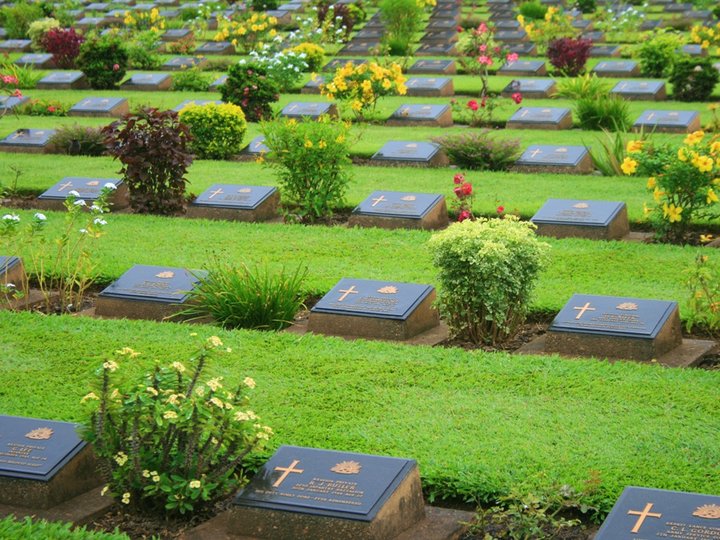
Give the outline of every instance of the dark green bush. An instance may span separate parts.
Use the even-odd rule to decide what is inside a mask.
[[[534,20],[539,20],[543,19],[547,11],[547,6],[543,4],[537,0],[533,0],[535,1],[525,2],[520,5],[519,10],[520,14],[527,19]]]
[[[77,67],[87,76],[90,86],[94,89],[115,89],[125,75],[129,59],[127,48],[121,38],[113,35],[98,37],[89,37],[80,47],[80,52],[76,60]]]
[[[520,139],[502,139],[497,137],[490,131],[486,129],[476,132],[471,132],[435,138],[432,140],[440,145],[452,163],[463,169],[500,171],[507,170],[511,167],[520,155]]]
[[[575,5],[582,13],[587,14],[591,14],[595,12],[597,5],[596,0],[577,0]]]
[[[715,86],[720,78],[720,73],[713,67],[712,60],[705,58],[684,58],[675,61],[669,79],[669,83],[673,85],[673,98],[680,101],[708,101],[713,92]]]
[[[273,112],[270,104],[279,99],[279,89],[276,83],[268,77],[266,68],[261,64],[254,62],[247,62],[243,64],[234,64],[229,68],[226,83],[220,87],[222,100],[240,106],[245,114],[247,120],[255,122],[272,117]]]
[[[626,131],[630,126],[631,122],[629,114],[629,103],[620,97],[612,96],[601,96],[596,98],[583,98],[576,101],[575,109],[578,121],[582,129],[589,130],[593,130]]]
[[[100,156],[104,154],[106,150],[104,141],[105,137],[102,132],[102,128],[76,125],[66,125],[58,127],[49,142],[55,152],[71,155]]]

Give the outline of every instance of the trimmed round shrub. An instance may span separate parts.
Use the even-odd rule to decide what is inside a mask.
[[[241,149],[247,126],[244,113],[239,106],[227,103],[223,104],[208,103],[203,105],[191,105],[182,109],[179,114],[180,121],[188,126],[193,139],[189,148],[201,159],[225,159],[238,153]]]
[[[708,101],[713,92],[715,86],[720,78],[720,73],[714,68],[710,59],[706,58],[683,58],[675,61],[668,81],[673,85],[673,98],[680,101]]]
[[[92,37],[86,40],[80,47],[80,52],[76,60],[77,67],[87,76],[90,86],[94,89],[115,89],[125,75],[129,59],[127,48],[121,38],[111,35],[100,37]]]
[[[272,117],[273,113],[271,103],[278,101],[279,97],[279,87],[273,80],[268,77],[267,69],[258,62],[247,62],[243,64],[235,64],[229,68],[226,83],[220,87],[221,96],[223,101],[240,106],[245,114],[246,120],[255,122]]]
[[[445,230],[433,235],[429,242],[435,265],[439,270],[440,289],[439,306],[453,336],[479,343],[496,345],[511,339],[524,321],[529,307],[531,293],[546,258],[548,244],[537,240],[533,223],[520,221],[515,215],[499,219],[467,220],[453,224]]]
[[[308,65],[307,71],[315,72],[320,70],[324,61],[325,50],[318,45],[312,43],[304,42],[288,50],[299,54],[302,53],[306,55],[304,59]]]
[[[533,1],[525,2],[520,5],[519,10],[520,13],[524,18],[534,20],[540,20],[544,18],[548,8],[547,6],[543,4],[538,0]]]

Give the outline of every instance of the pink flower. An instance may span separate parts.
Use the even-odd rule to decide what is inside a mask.
[[[475,100],[470,100],[469,102],[468,100],[467,106],[470,110],[475,111],[477,111],[479,107],[478,104],[479,103]]]
[[[489,30],[488,29],[487,25],[483,22],[481,22],[476,31],[479,34],[483,34],[487,32]]]
[[[499,214],[502,214],[505,210],[504,206],[501,205],[496,208],[496,212]]]
[[[11,75],[3,75],[2,77],[2,81],[4,84],[11,85],[17,85],[19,81],[18,80],[15,76]]]
[[[516,104],[520,104],[521,103],[523,98],[520,92],[516,92],[512,94],[511,97]]]
[[[20,89],[15,89],[14,93],[12,95],[17,98],[22,98],[23,96],[22,91],[21,93]]]
[[[472,193],[473,187],[472,189],[472,184],[465,182],[460,187],[461,190],[464,196],[470,196]]]
[[[485,55],[483,55],[478,58],[478,62],[481,64],[490,66],[492,63],[493,62],[491,58]]]
[[[472,214],[467,210],[462,210],[458,216],[458,222],[461,222],[471,218]]]
[[[500,53],[501,52],[501,48],[499,46],[497,46],[493,48],[496,53]]]
[[[517,61],[519,57],[517,53],[509,53],[506,58],[507,61],[509,62],[513,62]]]
[[[463,32],[463,28],[462,26],[458,26],[457,25],[456,30],[458,33],[462,33]]]
[[[465,178],[463,174],[462,173],[458,173],[454,175],[453,180],[455,184],[462,184],[465,180]]]
[[[487,48],[487,45],[485,44],[481,44],[479,47],[479,51],[481,52],[485,52]]]
[[[120,68],[119,63],[118,65],[117,63],[113,65],[112,68],[113,71],[118,71]]]
[[[50,105],[47,107],[47,111],[51,113],[52,113],[56,112],[56,108],[52,105]]]

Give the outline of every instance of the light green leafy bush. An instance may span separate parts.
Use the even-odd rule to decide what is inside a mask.
[[[499,344],[513,337],[524,320],[528,310],[532,289],[545,260],[545,255],[549,246],[536,238],[533,223],[519,221],[515,216],[507,216],[502,219],[480,219],[476,221],[468,220],[453,224],[447,229],[432,236],[429,242],[435,265],[439,270],[440,289],[439,306],[453,336],[461,337],[476,343]]]
[[[207,103],[202,105],[190,105],[182,109],[179,114],[180,121],[188,125],[192,136],[191,149],[201,159],[225,159],[237,153],[241,150],[244,137],[247,130],[247,124],[243,111],[239,106],[227,103],[221,104]]]

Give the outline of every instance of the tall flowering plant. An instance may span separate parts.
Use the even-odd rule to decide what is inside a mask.
[[[628,154],[622,165],[623,172],[627,175],[636,174],[645,174],[649,176],[646,188],[653,196],[653,205],[644,209],[655,227],[658,238],[668,241],[681,243],[687,240],[690,225],[693,219],[702,218],[717,219],[720,215],[720,135],[709,137],[702,131],[697,131],[684,138],[683,145],[675,150],[667,145],[658,147],[638,141],[629,141],[627,150]]]
[[[481,85],[479,96],[479,101],[474,99],[469,101],[464,106],[455,100],[451,101],[454,111],[462,117],[468,118],[468,123],[474,127],[492,122],[493,111],[499,106],[496,94],[490,92],[489,80],[490,72],[501,66],[504,61],[513,62],[518,60],[518,55],[514,53],[508,53],[499,42],[494,40],[494,29],[483,22],[476,28],[465,30],[459,27],[458,29],[462,34],[459,39],[458,49],[463,55],[460,59],[460,63],[467,72],[479,77]],[[518,92],[514,92],[511,99],[518,105],[522,100],[522,95]]]
[[[276,27],[278,22],[276,17],[270,16],[264,13],[245,13],[247,14],[238,15],[236,19],[229,20],[225,19],[220,19],[217,33],[213,36],[214,41],[229,41],[241,52],[247,53],[260,47],[267,43],[277,36],[277,32]]]
[[[453,191],[455,198],[451,203],[451,207],[457,214],[457,220],[461,222],[468,219],[473,220],[475,217],[473,213],[473,203],[474,197],[472,184],[466,181],[464,174],[456,173],[453,178],[454,187]]]
[[[251,452],[262,447],[272,434],[272,429],[259,423],[259,418],[250,408],[249,391],[257,385],[252,378],[246,377],[238,383],[227,386],[222,377],[207,376],[208,362],[222,352],[231,352],[217,336],[211,336],[200,345],[186,364],[176,360],[167,366],[156,365],[137,382],[120,383],[119,371],[140,354],[127,347],[115,352],[115,358],[106,360],[98,371],[98,379],[92,390],[81,401],[89,407],[88,418],[82,436],[93,445],[107,483],[101,495],[110,494],[129,507],[168,515],[188,513],[206,508],[233,491],[243,482],[242,469],[243,459]]]
[[[9,97],[22,98],[23,94],[19,88],[19,81],[16,75],[12,73],[0,73],[0,91]],[[0,111],[0,119],[9,109],[3,107]]]

